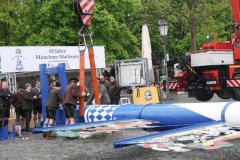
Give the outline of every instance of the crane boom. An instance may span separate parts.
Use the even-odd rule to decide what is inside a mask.
[[[235,24],[239,24],[240,22],[240,0],[231,0],[231,4],[233,17],[234,21]]]

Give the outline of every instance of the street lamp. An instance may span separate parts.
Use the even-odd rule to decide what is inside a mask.
[[[160,36],[163,38],[164,44],[163,43],[164,49],[164,64],[165,68],[166,82],[165,86],[166,88],[166,99],[170,99],[169,94],[169,83],[168,74],[167,61],[167,57],[168,59],[166,52],[166,39],[168,32],[168,24],[164,17],[162,17],[159,22],[159,26]]]
[[[159,27],[160,35],[165,38],[166,38],[166,37],[168,33],[168,24],[166,20],[164,19],[166,18],[161,18],[159,22]]]

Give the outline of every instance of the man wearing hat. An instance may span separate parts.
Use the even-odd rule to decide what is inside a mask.
[[[61,83],[58,81],[56,81],[56,85],[52,88],[48,95],[47,100],[45,105],[46,107],[46,119],[44,123],[44,126],[42,127],[48,127],[53,126],[56,113],[56,111],[59,106],[62,102],[62,98],[60,90],[61,90]]]
[[[79,87],[77,86],[77,82],[80,81],[76,78],[74,77],[69,79],[70,83],[67,87],[64,94],[63,103],[64,110],[66,118],[66,124],[75,124],[75,110],[77,102],[78,97],[82,96],[86,96],[86,94],[85,92],[79,93]]]

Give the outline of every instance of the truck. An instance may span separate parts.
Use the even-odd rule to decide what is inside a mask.
[[[211,42],[202,44],[201,50],[196,51],[192,51],[189,55],[183,58],[179,62],[179,67],[182,71],[179,76],[175,76],[178,82],[178,88],[185,88],[188,92],[189,96],[193,96],[200,101],[207,101],[211,100],[214,94],[223,99],[227,99],[231,98],[235,100],[240,100],[240,0],[230,0],[232,9],[234,23],[235,29],[235,33],[231,34],[231,40],[224,42]]]

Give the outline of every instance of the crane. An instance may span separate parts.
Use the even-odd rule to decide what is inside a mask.
[[[184,62],[180,61],[180,64],[186,68],[185,74],[180,74],[186,76],[177,77],[180,87],[187,88],[189,95],[192,96],[201,101],[207,101],[211,99],[215,93],[216,94],[223,99],[233,98],[235,100],[240,100],[240,0],[230,0],[235,28],[235,32],[231,36],[231,40],[224,42],[209,42],[202,44],[202,49],[198,51],[193,51],[190,55],[188,59],[184,59]]]
[[[96,69],[94,57],[93,42],[91,34],[88,28],[92,20],[92,16],[94,8],[94,0],[73,0],[74,9],[77,15],[81,25],[81,29],[78,33],[79,39],[79,43],[78,45],[80,57],[79,76],[80,82],[79,89],[81,94],[84,91],[85,87],[85,51],[88,50],[89,56],[91,74],[93,90],[95,99],[95,104],[100,104],[99,92],[98,88],[97,79]],[[84,97],[80,97],[79,100],[79,111],[80,121],[84,121]]]

